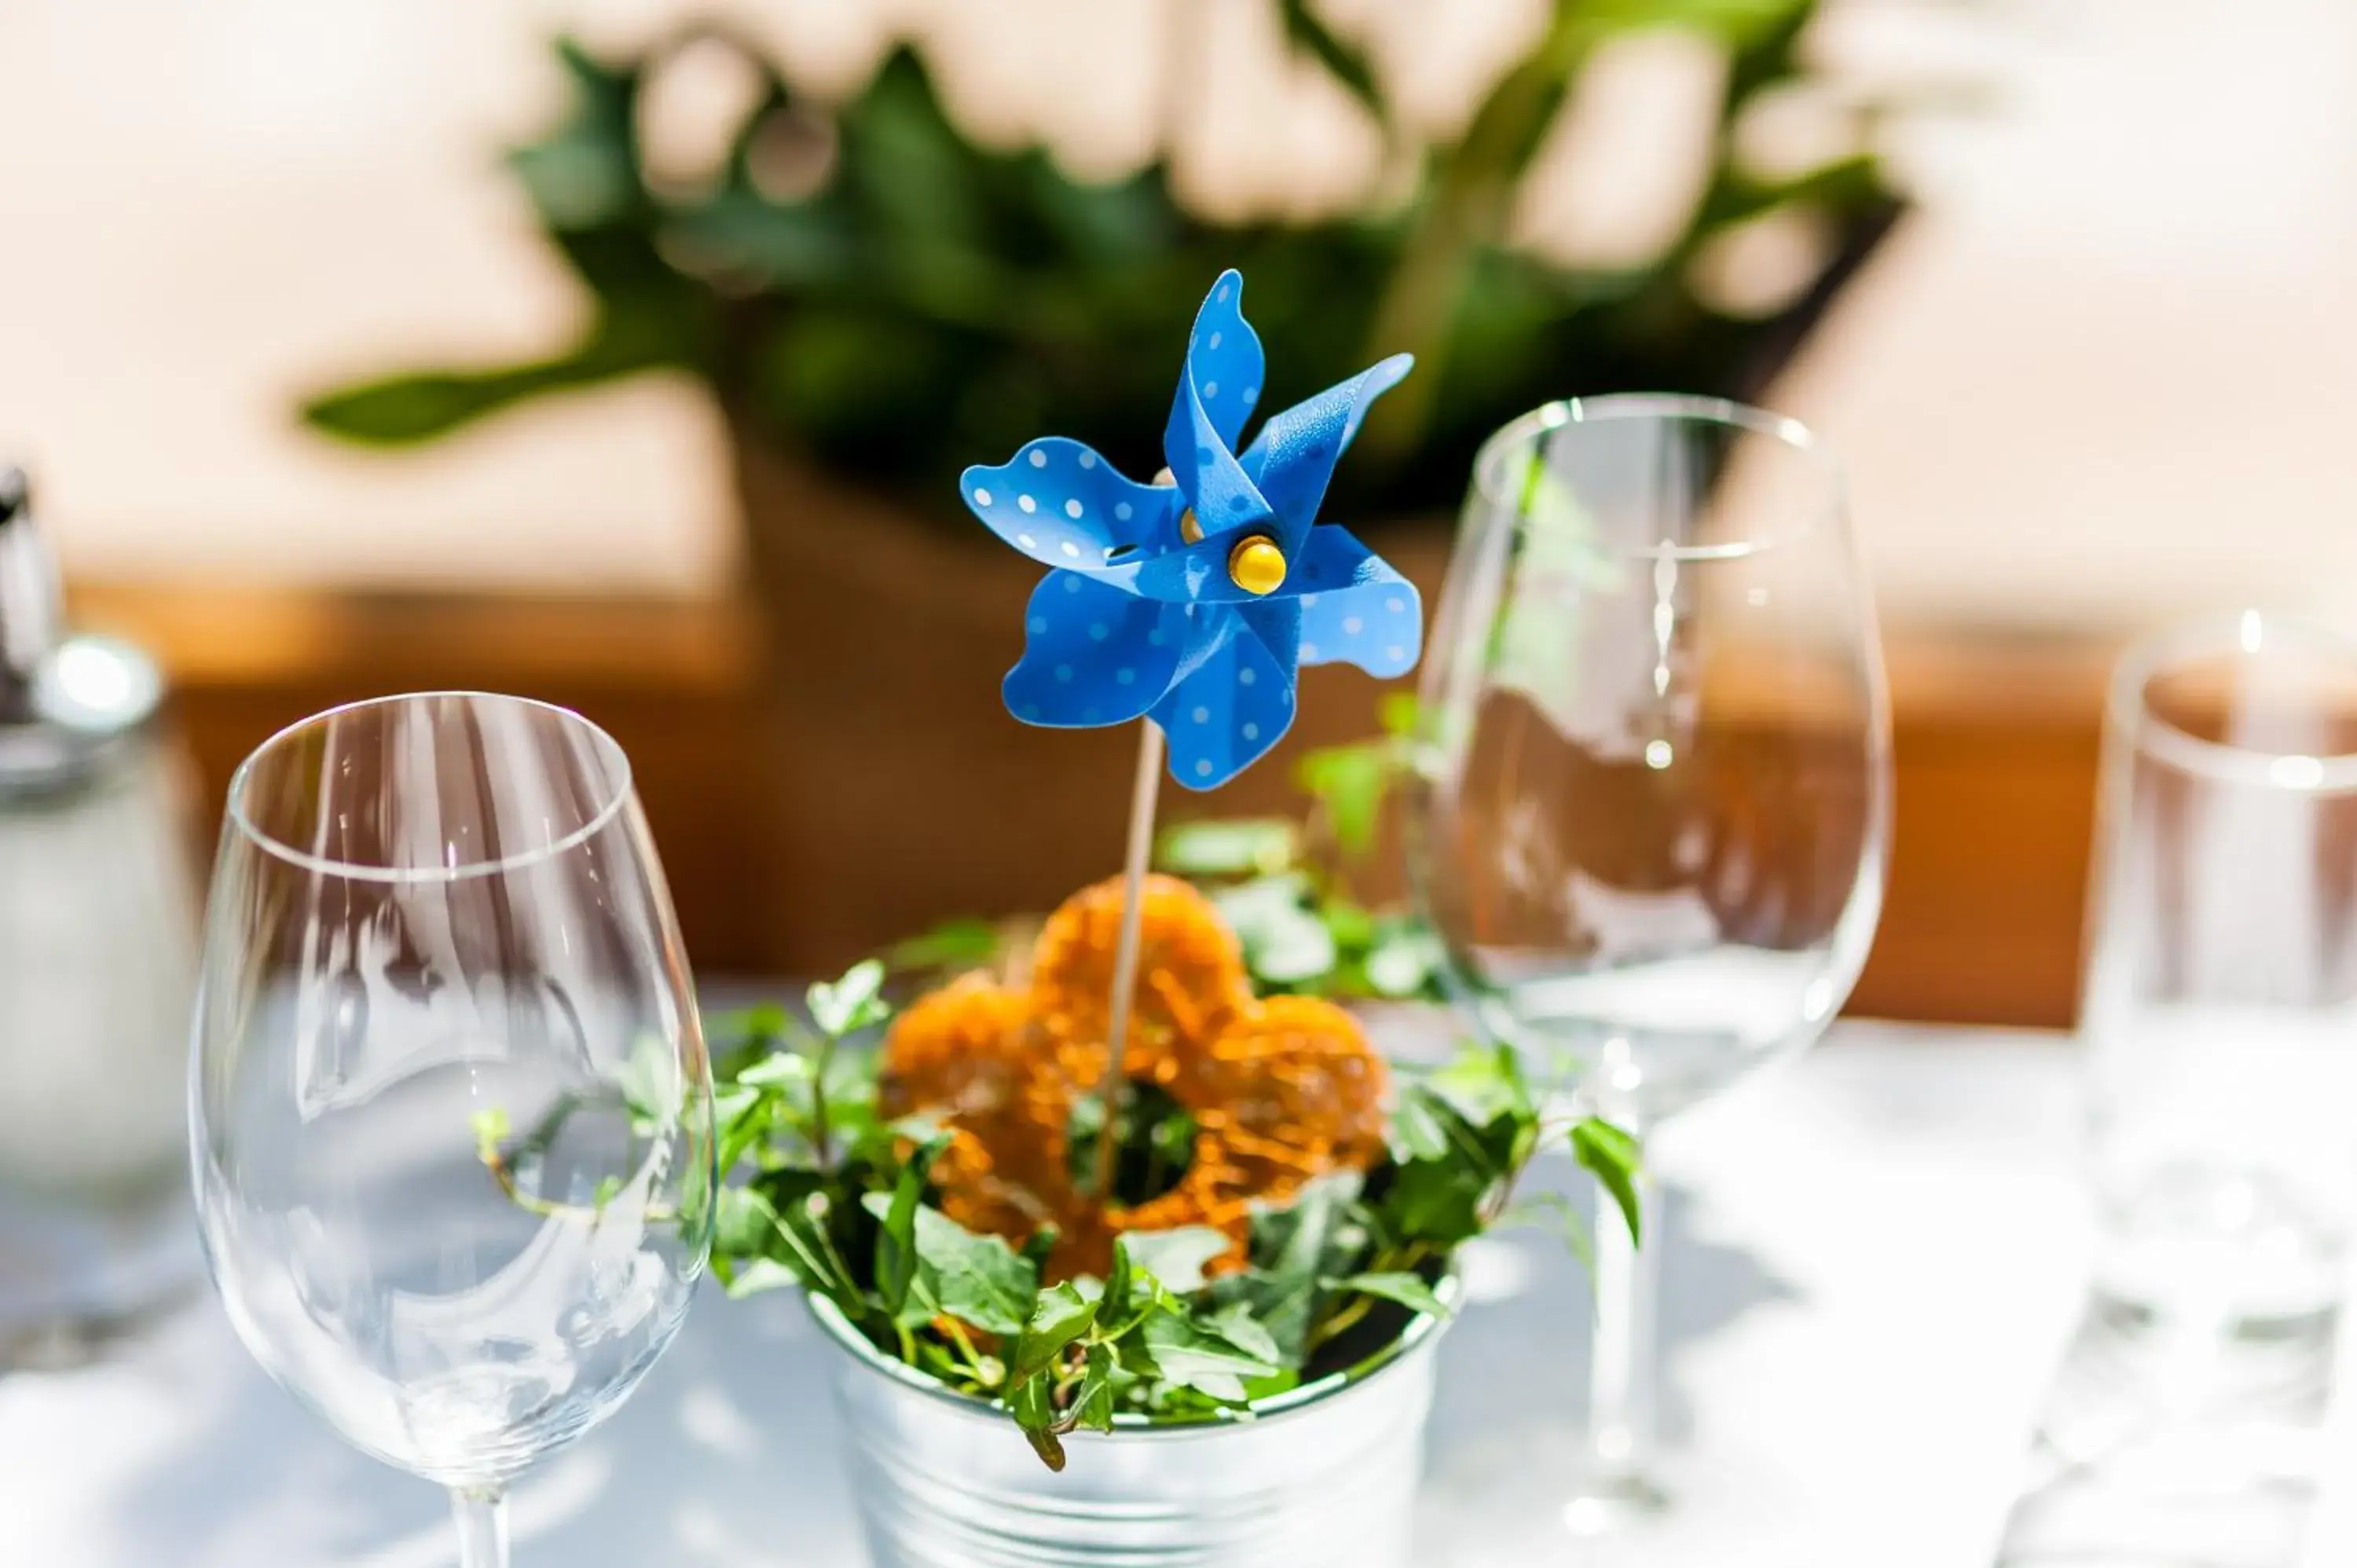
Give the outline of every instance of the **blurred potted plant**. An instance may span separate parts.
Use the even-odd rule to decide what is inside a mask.
[[[1811,80],[1799,46],[1819,0],[1556,0],[1537,37],[1487,92],[1453,142],[1418,145],[1362,53],[1299,0],[1275,0],[1294,48],[1329,70],[1381,126],[1401,175],[1357,210],[1316,220],[1231,221],[1187,209],[1161,160],[1113,185],[1076,181],[1042,151],[993,152],[960,134],[912,50],[895,52],[859,92],[832,103],[797,93],[754,48],[702,27],[620,62],[558,45],[575,92],[571,113],[546,137],[510,156],[548,235],[594,297],[588,328],[563,351],[522,365],[402,374],[318,396],[304,412],[317,429],[383,447],[426,442],[517,402],[649,371],[688,371],[709,386],[731,429],[751,585],[769,625],[796,884],[812,890],[808,928],[786,933],[781,961],[814,965],[869,948],[951,908],[1034,908],[1097,869],[1119,820],[1124,743],[1105,735],[1067,736],[1048,752],[1003,719],[995,683],[1017,652],[1018,607],[1037,574],[974,528],[955,495],[955,474],[1045,428],[1071,434],[1146,474],[1168,399],[1168,358],[1206,280],[1229,264],[1245,271],[1277,377],[1263,403],[1276,408],[1392,350],[1414,350],[1424,369],[1371,420],[1329,507],[1335,517],[1435,518],[1454,505],[1479,440],[1518,412],[1556,396],[1632,385],[1743,395],[1774,373],[1898,210],[1869,150],[1769,177],[1738,156],[1737,123],[1765,97]],[[1617,37],[1649,28],[1683,28],[1725,54],[1707,177],[1684,227],[1653,261],[1616,271],[1565,267],[1508,242],[1515,199],[1563,106]],[[641,97],[681,48],[720,41],[759,71],[759,95],[714,177],[684,188],[650,174],[640,134]],[[1828,243],[1816,280],[1761,317],[1715,308],[1695,280],[1714,244],[1777,216],[1802,216]],[[1362,726],[1364,697],[1304,710],[1312,736]],[[1429,584],[1446,546],[1431,529],[1423,547],[1387,540],[1385,552]]]

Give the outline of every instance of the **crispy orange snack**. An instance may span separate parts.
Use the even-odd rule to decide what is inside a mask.
[[[1113,967],[1122,904],[1119,878],[1081,890],[1054,913],[1038,940],[1028,993],[971,975],[923,998],[898,1019],[886,1042],[882,1104],[888,1114],[929,1111],[953,1131],[954,1142],[933,1169],[944,1211],[963,1225],[1021,1241],[1048,1221],[1060,1229],[1049,1277],[1105,1273],[1117,1234],[1207,1223],[1229,1234],[1231,1250],[1213,1268],[1242,1266],[1252,1203],[1286,1198],[1313,1176],[1344,1166],[1362,1168],[1381,1154],[1387,1072],[1353,1017],[1318,998],[1254,998],[1235,939],[1207,897],[1179,879],[1148,878],[1125,1076],[1160,1086],[1194,1116],[1198,1133],[1188,1169],[1171,1189],[1135,1208],[1101,1207],[1082,1191],[1070,1172],[1070,1118],[1082,1099],[1095,1090],[1105,1058]]]
[[[922,998],[898,1016],[889,1033],[877,1103],[884,1115],[895,1118],[920,1111],[934,1113],[953,1136],[933,1168],[943,1211],[967,1229],[1020,1238],[1056,1216],[1058,1206],[1042,1150],[1032,1134],[1032,1061],[1026,1052],[1028,999],[974,973]]]
[[[1239,943],[1210,901],[1189,883],[1158,874],[1146,878],[1127,1054],[1135,1058],[1142,1046],[1151,1058],[1209,1040],[1251,995]],[[1048,920],[1035,947],[1031,985],[1035,1007],[1060,1041],[1094,1046],[1101,1054],[1109,1022],[1117,938],[1123,912],[1123,880],[1116,877],[1084,889],[1068,898]]]

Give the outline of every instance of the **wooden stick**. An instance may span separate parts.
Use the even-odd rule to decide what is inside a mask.
[[[1116,949],[1107,1042],[1109,1056],[1095,1094],[1103,1117],[1095,1153],[1093,1186],[1100,1209],[1111,1206],[1118,1128],[1127,1095],[1123,1067],[1135,983],[1145,892],[1164,756],[1164,736],[1151,718],[1141,720],[1141,742],[1134,787],[1125,865],[1124,903]]]

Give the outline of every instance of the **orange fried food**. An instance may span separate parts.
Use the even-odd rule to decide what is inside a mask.
[[[1053,1218],[1064,1202],[1048,1162],[1061,1160],[1061,1128],[1052,1152],[1038,1137],[1032,1101],[1037,1065],[1026,1041],[1030,1030],[1028,998],[975,973],[926,995],[897,1017],[887,1037],[877,1105],[888,1118],[922,1112],[934,1115],[953,1135],[933,1169],[944,1213],[972,1230],[1021,1238]]]
[[[1168,875],[1146,877],[1127,1057],[1135,1058],[1141,1047],[1149,1058],[1208,1040],[1251,995],[1239,943],[1212,904],[1189,884]],[[1031,983],[1035,1006],[1060,1041],[1103,1047],[1108,1026],[1118,934],[1123,913],[1123,880],[1115,876],[1069,897],[1048,920],[1037,942]]]
[[[1158,1085],[1194,1117],[1197,1133],[1188,1167],[1170,1189],[1134,1208],[1096,1203],[1070,1171],[1071,1113],[1096,1089],[1106,1058],[1112,979],[1121,912],[1119,879],[1082,890],[1050,917],[1038,942],[1028,993],[972,975],[922,999],[898,1020],[887,1041],[882,1103],[888,1114],[931,1112],[956,1134],[933,1171],[944,1211],[966,1226],[1022,1240],[1047,1221],[1060,1230],[1049,1274],[1104,1273],[1120,1232],[1211,1224],[1231,1236],[1231,1251],[1213,1267],[1242,1266],[1252,1203],[1283,1200],[1312,1176],[1339,1167],[1364,1167],[1381,1153],[1387,1079],[1383,1064],[1349,1013],[1321,999],[1253,997],[1236,940],[1210,901],[1188,883],[1159,875],[1148,879],[1125,1077]]]
[[[1324,999],[1286,995],[1253,1004],[1203,1051],[1186,1058],[1170,1092],[1193,1111],[1202,1135],[1217,1143],[1237,1174],[1233,1185],[1243,1196],[1257,1197],[1289,1191],[1312,1176],[1341,1166],[1363,1167],[1382,1153],[1387,1074],[1354,1017]]]

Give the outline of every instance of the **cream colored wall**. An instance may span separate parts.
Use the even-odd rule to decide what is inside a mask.
[[[1780,400],[1829,429],[1851,456],[1867,547],[1887,614],[1898,621],[2112,629],[2253,604],[2357,618],[2357,5],[2330,0],[2050,0],[2016,12],[2000,61],[2007,94],[1973,124],[1945,127],[1915,151],[1924,212],[1845,307]]]
[[[285,412],[300,389],[406,361],[529,352],[560,341],[580,307],[491,156],[548,113],[557,88],[539,40],[561,23],[617,45],[645,37],[684,6],[504,0],[19,0],[0,9],[0,451],[35,462],[72,566],[90,574],[705,589],[728,570],[727,505],[711,420],[689,387],[647,381],[527,410],[423,455],[371,458],[307,438]],[[2349,606],[2357,585],[2342,424],[2357,379],[2357,10],[2341,0],[2032,0],[1964,7],[1854,0],[1820,40],[1859,88],[1961,66],[1996,89],[1979,112],[1923,122],[1899,143],[1924,204],[1778,400],[1823,425],[1853,458],[1864,535],[1889,610],[1905,621],[2109,626],[2243,600]],[[1175,133],[1189,188],[1226,207],[1329,204],[1379,177],[1372,137],[1331,89],[1282,61],[1263,0],[1183,0],[1201,20],[1194,92],[1168,102],[1155,61],[1169,25],[1162,0],[747,0],[722,9],[778,39],[814,83],[852,81],[897,27],[931,38],[958,109],[993,137],[1047,136],[1077,162],[1106,172],[1142,157],[1158,128]],[[1551,249],[1600,256],[1642,242],[1695,155],[1688,109],[1709,79],[1689,49],[1636,45],[1555,147],[1524,220]],[[1357,0],[1328,9],[1369,33],[1421,124],[1440,128],[1538,16],[1540,0]],[[1803,106],[1776,130],[1806,149]]]

